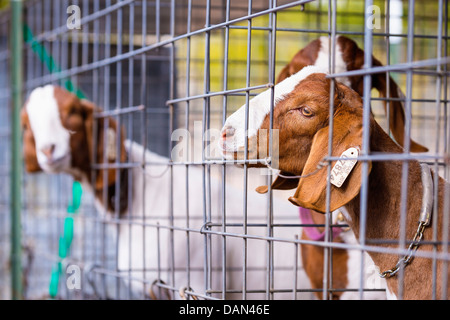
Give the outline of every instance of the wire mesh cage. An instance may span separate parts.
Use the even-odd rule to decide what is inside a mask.
[[[408,233],[408,166],[413,159],[427,164],[443,178],[448,179],[448,12],[447,1],[371,1],[329,0],[303,1],[120,0],[31,0],[24,2],[23,96],[25,108],[34,89],[63,87],[63,98],[71,91],[80,105],[93,103],[93,143],[72,151],[72,160],[86,154],[88,168],[24,174],[22,184],[22,297],[29,299],[273,299],[384,299],[392,296],[373,261],[382,256],[393,263],[406,254],[413,235]],[[392,226],[399,238],[373,238],[370,233],[374,227],[368,213],[371,201],[371,175],[361,183],[359,227],[354,235],[348,225],[348,214],[329,213],[306,219],[288,199],[295,190],[271,190],[270,185],[279,172],[266,167],[252,168],[252,158],[234,162],[223,157],[218,146],[226,120],[243,105],[249,118],[252,98],[265,91],[271,92],[270,119],[275,117],[274,95],[278,77],[297,52],[315,40],[329,44],[329,56],[322,62],[329,71],[327,78],[343,81],[344,77],[361,76],[360,88],[365,110],[362,125],[367,128],[371,114],[386,133],[393,137],[390,108],[400,101],[404,107],[404,134],[406,145],[403,153],[371,152],[367,139],[361,150],[361,164],[400,163],[400,198],[393,198],[400,219]],[[413,253],[432,262],[431,298],[447,298],[448,225],[448,202],[438,209],[438,190],[433,193],[435,213],[422,245],[432,247],[431,253],[419,249]],[[0,175],[5,182],[10,180],[9,151],[11,147],[10,105],[11,13],[7,8],[0,16]],[[0,298],[10,299],[10,190],[7,183],[0,185]],[[342,69],[338,37],[347,37],[364,50],[366,64],[360,68]],[[396,298],[410,298],[403,284],[408,265],[395,274]],[[370,89],[375,81],[387,81],[387,94]],[[428,149],[427,153],[411,151],[410,138]],[[66,126],[63,102],[58,104],[61,122]],[[395,81],[403,95],[394,95],[390,81]],[[268,184],[269,192],[261,196],[255,189]],[[307,237],[306,229],[321,234],[316,238]],[[268,165],[272,153],[259,161]],[[270,145],[279,137],[270,133]],[[328,166],[337,159],[329,155]],[[372,54],[382,65],[372,63]],[[448,199],[447,189],[439,191]]]

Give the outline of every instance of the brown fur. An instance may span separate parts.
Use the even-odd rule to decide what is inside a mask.
[[[42,171],[38,163],[36,152],[35,142],[31,127],[30,126],[28,115],[24,107],[21,111],[21,119],[23,131],[23,151],[25,166],[26,171],[30,173]]]
[[[321,45],[320,39],[316,39],[308,44],[305,48],[301,49],[291,60],[281,71],[277,78],[277,83],[278,83],[292,75],[296,73],[305,67],[309,65],[313,65],[317,59],[317,58]]]
[[[94,114],[95,110],[101,111],[95,105],[88,101],[79,99],[73,94],[59,87],[54,87],[54,96],[59,108],[60,117],[63,127],[73,132],[70,138],[72,168],[77,169],[72,172],[74,179],[81,180],[84,176],[90,184],[94,180],[93,173],[95,174],[95,183],[93,187],[96,196],[99,201],[103,203],[103,189],[107,188],[106,206],[109,210],[114,211],[114,205],[116,173],[116,169],[113,168],[105,170],[92,170],[91,165],[92,163],[104,164],[104,131],[106,128],[106,122],[104,118],[97,120],[97,128],[96,139],[97,143],[96,160],[92,154],[94,142]],[[25,166],[27,172],[38,172],[42,170],[39,166],[36,155],[36,148],[33,133],[29,124],[28,115],[24,106],[21,113],[22,125],[24,130],[23,139],[23,147]],[[127,174],[127,170],[125,169],[120,171],[120,176],[122,185],[120,194],[121,204],[118,212],[122,212],[127,208],[126,184],[129,180],[125,178]],[[120,130],[121,149],[120,162],[126,162],[126,151],[123,142],[125,138],[124,130]],[[109,118],[109,127],[118,132],[117,124],[114,119]],[[104,182],[104,171],[107,171],[107,183]],[[112,160],[107,160],[110,165],[115,162]],[[82,176],[77,173],[80,172]]]
[[[314,289],[322,288],[323,284],[323,275],[324,251],[322,247],[301,244],[302,256],[302,263]],[[309,87],[304,91],[312,93],[304,95],[303,100],[297,101],[293,99],[286,108],[288,109],[297,106],[301,106],[306,99],[315,102],[307,104],[310,109],[318,108],[319,105],[329,103],[324,97],[327,97],[330,90],[328,82],[324,81],[320,81],[317,83],[311,82]],[[337,288],[346,288],[348,282],[347,275],[347,263],[348,255],[345,250],[333,250],[332,256],[333,266],[333,282],[332,287]],[[280,162],[286,156],[295,157],[295,151],[300,146],[301,149],[311,148],[311,138],[314,134],[314,131],[323,125],[316,121],[317,128],[313,124],[307,135],[305,140],[299,143],[294,140],[284,148],[279,150]],[[285,190],[297,188],[300,179],[285,179],[278,176],[272,185],[272,189],[280,189]],[[325,224],[325,216],[317,211],[310,210],[313,220],[318,224]],[[291,171],[295,175],[302,174],[295,171],[297,165],[304,166],[303,162],[295,164],[288,165],[289,171],[283,170],[283,175],[289,175]],[[279,116],[287,110],[280,109],[280,105],[277,105],[275,119],[280,127],[287,127],[282,120],[278,123]],[[282,131],[279,140],[285,142],[292,135],[292,131]],[[332,299],[338,299],[343,293],[337,291],[332,293]],[[267,192],[268,187],[259,187],[257,191],[261,193]],[[318,176],[311,176],[310,182],[314,185]],[[316,161],[312,166],[313,171],[321,159],[316,157]],[[322,121],[328,122],[328,115],[324,113]],[[315,297],[322,299],[322,293],[318,292]],[[326,179],[326,171],[322,171],[322,179]],[[267,118],[262,127],[268,126]],[[313,92],[318,92],[321,94],[313,96]],[[307,239],[307,235],[302,235],[303,239]],[[327,148],[320,150],[327,153]],[[339,238],[333,241],[341,242]],[[337,91],[336,98],[341,92]],[[359,192],[356,188],[353,192]],[[336,99],[335,103],[339,103]],[[294,151],[292,155],[290,151]],[[314,74],[313,77],[318,77]]]
[[[311,169],[307,164],[315,163],[328,153],[328,140],[320,137],[328,132],[329,116],[329,97],[330,81],[322,74],[313,74],[301,82],[283,101],[279,102],[274,110],[274,128],[279,130],[279,169],[296,175],[307,174]],[[371,164],[369,180],[366,239],[380,239],[399,240],[402,162],[398,161],[379,161]],[[362,101],[357,93],[344,85],[337,82],[335,97],[333,156],[339,156],[342,150],[361,143]],[[431,259],[421,258],[414,258],[410,265],[406,267],[404,275],[404,299],[430,299],[432,295],[431,289],[433,272]],[[341,189],[331,186],[331,210],[345,204],[351,218],[349,223],[357,238],[359,237],[360,198],[358,192],[361,181],[359,165],[363,162],[359,162]],[[326,212],[326,203],[324,193],[326,189],[326,174],[327,168],[323,168],[316,174],[300,180],[294,196],[289,199],[295,204],[322,212]],[[416,231],[421,205],[422,193],[421,170],[418,161],[409,161],[406,233],[407,240],[412,238]],[[371,116],[370,121],[370,147],[372,152],[399,153],[404,152],[383,130]],[[399,255],[382,253],[368,252],[378,267],[383,271],[394,267]],[[442,240],[443,201],[445,181],[435,174],[433,179],[439,179],[438,213],[434,213],[433,219],[437,219],[438,229],[437,239]],[[441,295],[441,282],[443,263],[438,261],[437,266],[437,298]],[[391,292],[398,294],[397,276],[386,279]],[[306,105],[315,113],[312,117],[306,118],[297,110]],[[432,240],[432,229],[426,228],[424,234],[424,240]],[[269,115],[260,129],[269,130]],[[422,245],[419,250],[431,251],[432,245]],[[379,246],[397,248],[395,244]],[[442,250],[442,246],[438,245],[437,250]],[[267,143],[267,141],[258,141],[258,143]]]

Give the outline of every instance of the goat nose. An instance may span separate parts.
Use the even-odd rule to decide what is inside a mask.
[[[233,127],[229,126],[228,126],[224,128],[223,127],[222,134],[222,139],[224,139],[225,141],[225,139],[233,137],[234,133],[235,133],[235,129]]]
[[[55,149],[55,145],[53,144],[51,144],[45,147],[41,148],[41,152],[49,159],[51,159],[53,155]]]

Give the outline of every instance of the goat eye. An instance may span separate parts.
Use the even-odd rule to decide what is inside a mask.
[[[301,115],[307,118],[314,116],[314,113],[309,107],[303,106],[297,108],[291,109],[287,112],[287,114],[296,113],[301,113]]]
[[[312,111],[307,107],[302,107],[301,109],[300,107],[300,112],[301,112],[303,116],[308,117],[312,117],[314,115]]]

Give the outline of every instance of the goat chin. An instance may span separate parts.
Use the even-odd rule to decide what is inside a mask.
[[[71,169],[71,158],[70,154],[66,154],[66,155],[60,158],[54,160],[48,161],[49,160],[43,161],[39,161],[39,164],[43,171],[50,174],[59,173],[65,172],[70,173]]]

